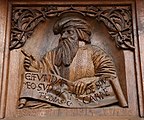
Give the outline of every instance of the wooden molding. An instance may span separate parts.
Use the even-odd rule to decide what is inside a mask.
[[[113,1],[109,0],[103,1],[98,0],[98,1],[93,0],[89,1],[75,1],[73,0],[65,2],[56,0],[43,1],[37,0],[39,1],[31,0],[33,1],[25,0],[20,1],[18,0],[13,0],[9,1],[5,0],[0,0],[0,11],[1,15],[0,20],[0,64],[0,118],[9,117],[37,116],[61,116],[66,118],[70,118],[68,116],[83,116],[104,116],[102,115],[109,116],[129,116],[126,120],[130,118],[137,117],[137,118],[144,117],[144,91],[143,87],[144,73],[144,53],[143,55],[144,47],[144,21],[143,23],[144,17],[144,2],[140,0],[131,0],[127,1],[123,0],[117,0]],[[80,6],[80,5],[84,6],[88,5],[89,6],[95,5],[96,6],[101,5],[103,9],[106,6],[118,6],[116,5],[125,6],[131,6],[131,11],[130,19],[122,19],[125,20],[130,20],[131,24],[127,33],[129,34],[121,34],[124,35],[130,35],[131,40],[128,40],[129,45],[125,44],[123,47],[125,40],[120,40],[124,43],[116,43],[116,45],[123,49],[128,49],[128,51],[123,50],[124,58],[125,69],[126,87],[123,87],[128,104],[128,108],[121,108],[116,106],[112,107],[91,109],[66,109],[62,108],[42,109],[33,110],[27,109],[18,109],[17,105],[19,97],[21,85],[21,79],[20,81],[21,76],[17,73],[21,68],[16,64],[20,64],[24,61],[21,60],[21,49],[25,44],[25,43],[33,34],[33,30],[30,34],[26,30],[14,28],[16,26],[11,25],[13,17],[17,21],[18,19],[12,16],[20,11],[13,12],[14,8],[20,8],[21,10],[27,8],[27,10],[32,10],[33,7],[39,8],[44,5],[47,10],[49,5],[52,6],[58,6],[56,9],[51,7],[51,11],[54,12],[59,9],[58,7],[61,6],[71,6],[69,8],[64,10],[65,11],[71,10],[76,11],[82,12],[81,10],[77,10],[73,5]],[[14,40],[16,36],[10,34],[16,32],[20,31],[24,33],[22,36],[26,38],[22,43],[20,38],[17,45]],[[103,11],[104,14],[99,14],[102,16],[97,16],[97,19],[102,20],[108,28],[108,30],[111,30],[111,28],[106,20],[108,20],[108,18],[104,20],[103,18],[105,18],[107,13]],[[44,14],[42,14],[41,19],[42,21],[49,17],[48,11],[44,11]],[[95,7],[93,7],[87,11],[87,15],[91,11],[93,15],[97,13],[94,11]],[[30,19],[37,23],[39,19]],[[34,30],[38,24],[33,24]],[[112,31],[108,31],[112,38],[113,37],[111,32]],[[123,31],[118,31],[120,35]],[[107,119],[105,118],[97,118],[100,119]],[[42,12],[41,10],[36,12]],[[27,34],[29,36],[24,36]],[[10,45],[10,50],[8,49]],[[18,24],[16,22],[14,24]],[[120,36],[118,35],[117,38]],[[121,10],[120,15],[122,11]],[[117,39],[114,40],[117,41]]]
[[[0,57],[1,55],[0,60],[0,99],[1,97],[0,102],[0,118],[4,118],[5,114],[6,100],[7,83],[7,71],[6,73],[7,69],[8,65],[7,66],[8,61],[7,57],[8,57],[7,51],[10,51],[6,48],[8,47],[7,44],[6,39],[7,33],[6,35],[7,27],[7,20],[8,14],[7,16],[8,9],[8,5],[7,0],[1,0],[0,3],[0,9],[1,7],[0,11],[1,15],[0,20],[1,21],[0,28]]]

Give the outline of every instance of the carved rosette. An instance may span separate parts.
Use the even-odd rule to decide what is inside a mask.
[[[100,21],[104,22],[104,23],[108,29],[108,31],[112,38],[115,40],[116,46],[122,49],[127,50],[134,50],[134,47],[132,33],[132,17],[131,10],[129,6],[115,7],[106,7],[86,6],[80,6],[82,7],[76,6],[49,6],[45,7],[40,7],[34,8],[24,7],[18,8],[20,7],[13,7],[12,16],[12,22],[11,35],[10,46],[10,50],[17,49],[23,47],[28,39],[29,38],[30,38],[34,30],[37,26],[39,23],[44,22],[47,18],[59,16],[64,13],[73,12],[79,13],[83,15],[83,16],[87,16],[97,20]]]

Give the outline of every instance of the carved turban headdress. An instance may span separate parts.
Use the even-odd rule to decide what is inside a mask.
[[[90,39],[91,31],[90,26],[84,19],[75,17],[76,18],[70,17],[65,17],[61,19],[56,22],[53,28],[53,31],[55,35],[60,34],[65,28],[72,27],[76,29],[74,30],[76,30],[80,41],[86,41],[84,42],[90,43]]]

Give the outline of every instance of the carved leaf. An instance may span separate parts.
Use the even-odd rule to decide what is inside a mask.
[[[21,8],[13,8],[12,19],[12,29],[11,33],[10,50],[15,49],[17,49],[23,46],[28,39],[32,34],[35,28],[40,22],[45,21],[46,18],[59,16],[60,15],[63,13],[68,12],[76,12],[82,14],[82,15],[91,17],[97,20],[103,21],[106,26],[107,26],[109,34],[110,34],[115,41],[115,42],[117,46],[118,47],[123,49],[132,50],[134,49],[132,33],[131,11],[128,7],[127,9],[122,8],[112,7],[108,9],[104,8],[106,7],[85,6],[85,9],[79,9],[71,5],[70,7],[64,7],[63,5],[63,9],[61,6],[50,6],[42,7],[41,9]]]

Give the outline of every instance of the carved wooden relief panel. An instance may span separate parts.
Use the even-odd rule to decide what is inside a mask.
[[[54,2],[43,4],[36,3],[29,5],[16,2],[12,3],[9,21],[10,26],[9,39],[9,58],[8,81],[7,101],[6,110],[11,104],[13,107],[6,111],[6,116],[26,116],[28,115],[33,116],[50,115],[52,116],[61,114],[62,116],[67,115],[90,115],[94,116],[105,115],[128,115],[133,116],[138,115],[137,101],[136,74],[136,70],[135,63],[138,61],[135,58],[137,48],[134,35],[135,33],[135,10],[133,2],[128,2],[128,4],[122,4],[118,3],[114,4],[101,4],[98,2],[93,2],[90,4],[86,2],[82,4],[75,2],[63,3],[55,4]],[[8,100],[12,98],[12,102]]]
[[[31,107],[48,107],[57,105],[58,106],[74,108],[100,107],[112,104],[118,102],[122,107],[126,107],[127,103],[119,83],[119,78],[116,71],[115,64],[110,56],[98,46],[91,43],[92,41],[92,27],[93,23],[89,24],[88,22],[92,19],[94,23],[96,20],[103,21],[109,30],[109,34],[113,37],[116,42],[117,46],[123,49],[134,49],[132,39],[132,33],[130,32],[132,28],[131,23],[131,14],[129,11],[129,7],[122,8],[118,7],[119,8],[107,7],[85,6],[81,8],[72,6],[61,7],[64,8],[60,10],[61,6],[49,6],[40,8],[40,10],[36,9],[28,8],[13,8],[12,25],[12,35],[10,43],[10,49],[17,49],[24,46],[25,42],[29,39],[34,31],[34,28],[38,25],[43,21],[50,20],[53,18],[58,17],[58,20],[54,24],[52,30],[54,35],[60,35],[58,39],[58,44],[54,49],[50,48],[50,51],[46,52],[40,60],[36,60],[33,55],[29,54],[27,50],[22,49],[22,53],[25,57],[23,62],[24,74],[22,89],[20,97],[19,109],[26,106]],[[49,47],[49,41],[47,41],[47,47]],[[90,20],[85,20],[88,16]],[[38,103],[40,99],[42,103]],[[34,103],[28,103],[30,102],[34,101]],[[97,41],[95,38],[93,41]]]

